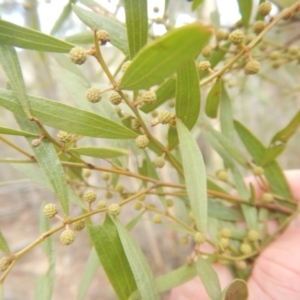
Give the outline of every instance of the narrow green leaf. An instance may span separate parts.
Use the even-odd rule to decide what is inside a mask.
[[[229,207],[224,206],[222,203],[218,202],[209,201],[208,204],[208,213],[209,217],[211,217],[215,218],[219,220],[230,221],[242,221],[243,219],[243,217],[240,211],[235,208],[233,209]]]
[[[285,149],[286,148],[285,144],[277,144],[279,145],[275,145],[271,146],[268,148],[266,150],[263,157],[262,157],[260,165],[264,167],[275,160]]]
[[[40,300],[51,300],[54,285],[55,273],[55,258],[54,243],[53,236],[49,236],[43,241],[42,246],[44,252],[48,260],[48,269],[46,274],[41,275],[37,278],[35,286],[35,299]],[[40,230],[42,234],[50,229],[50,225],[49,220],[45,215],[43,211],[44,207],[44,204],[42,204],[40,210]]]
[[[199,7],[203,2],[203,0],[194,0],[192,6],[192,11],[196,10],[198,6]]]
[[[238,163],[242,165],[243,167],[248,168],[248,161],[246,155],[227,137],[223,134],[211,128],[210,131],[212,134],[218,141],[233,159],[235,159]]]
[[[4,236],[0,230],[0,249],[3,253],[7,254],[11,252],[6,240]]]
[[[87,147],[69,148],[65,151],[86,156],[88,156],[100,158],[112,158],[129,154],[128,150],[122,149],[113,148],[105,147],[100,147],[87,146]]]
[[[31,180],[41,186],[53,192],[54,194],[54,190],[49,180],[41,168],[38,167],[37,164],[11,164],[13,167],[27,178]],[[69,187],[68,188],[68,193],[70,201],[71,202],[80,207],[83,209],[86,209],[86,205],[80,197]]]
[[[50,182],[52,186],[54,192],[59,201],[66,218],[69,213],[69,197],[65,175],[56,151],[53,144],[48,140],[44,139],[39,147],[32,147],[36,159],[39,164],[43,170]],[[38,133],[40,131],[35,123],[30,122],[25,116],[15,115],[15,117],[21,129],[25,131],[29,131]],[[29,137],[28,136],[27,140],[31,145],[33,138]]]
[[[45,139],[44,139],[39,147],[33,148],[36,159],[48,178],[59,201],[66,217],[69,215],[69,198],[65,176],[63,169],[61,165],[55,149],[52,143]]]
[[[157,98],[154,104],[150,105],[144,105],[140,108],[143,112],[148,113],[152,111],[164,103],[168,100],[174,98],[175,96],[176,82],[176,78],[172,77],[168,79],[163,83],[162,83],[156,91],[156,94]]]
[[[10,128],[4,127],[0,127],[0,134],[13,135],[19,136],[32,137],[37,137],[40,135],[32,133],[18,130]]]
[[[88,11],[75,5],[72,5],[73,10],[80,20],[89,27],[93,30],[96,29],[106,30],[110,36],[110,40],[111,44],[121,50],[124,54],[128,55],[128,44],[125,27],[118,22],[115,21],[110,18],[105,17],[90,11]]]
[[[243,204],[241,207],[245,220],[249,229],[252,229],[257,230],[258,222],[258,216],[256,207],[251,206]],[[232,169],[232,173],[235,185],[238,193],[240,197],[247,199],[251,198],[250,197],[250,194],[245,183],[244,179],[242,175],[237,168],[233,168],[235,169]]]
[[[39,119],[43,124],[80,135],[112,139],[128,139],[137,137],[139,135],[131,130],[110,120],[96,114],[72,107],[62,103],[42,98],[32,96],[28,96],[30,109],[33,116]],[[25,115],[13,92],[4,89],[0,89],[0,106],[1,106],[19,115]]]
[[[145,175],[151,178],[153,178],[159,180],[159,176],[158,175],[155,167],[153,162],[150,157],[147,151],[144,151],[144,155],[145,159],[144,160],[146,169],[146,173]],[[164,195],[159,195],[158,197],[165,208],[166,208],[166,200]],[[163,194],[163,188],[161,187],[156,188],[157,193],[162,192]]]
[[[222,188],[219,186],[214,182],[208,179],[207,180],[207,189],[223,193],[227,194],[227,191],[226,191]]]
[[[216,272],[212,267],[210,263],[209,263],[204,259],[200,256],[198,256],[196,264],[196,269],[198,274],[207,293],[212,300],[220,300],[221,296],[221,288],[217,273]]]
[[[67,20],[69,16],[72,11],[72,5],[71,5],[74,0],[69,0],[69,1],[64,7],[61,13],[55,23],[50,33],[51,35],[55,35],[60,29],[66,21]]]
[[[26,91],[25,85],[21,69],[17,55],[16,50],[12,47],[4,45],[1,45],[1,39],[0,42],[0,62],[6,74],[12,90],[14,91],[16,96],[24,111],[28,118],[30,115],[30,111]],[[0,29],[1,27],[1,20],[0,18]],[[0,37],[1,35],[1,28],[0,30]]]
[[[217,79],[210,91],[207,97],[205,107],[205,111],[208,117],[212,118],[216,118],[218,114],[219,105],[221,97],[222,89],[222,83],[220,79]]]
[[[234,167],[235,163],[233,159],[219,142],[215,136],[210,132],[212,131],[207,129],[210,127],[205,126],[203,131],[202,132],[202,133],[205,138],[209,143],[209,144],[220,156],[223,160],[225,164],[232,168]]]
[[[260,165],[261,162],[266,150],[266,148],[262,143],[251,131],[238,121],[234,121],[234,125],[237,132],[241,140],[253,158],[255,163]],[[282,170],[277,162],[273,160],[273,162],[267,165],[264,169],[265,175],[270,185],[272,191],[277,194],[288,198],[292,198],[291,192],[289,186]]]
[[[94,42],[93,32],[90,30],[86,30],[75,34],[67,36],[64,40],[70,43],[77,44],[93,44]]]
[[[125,0],[124,3],[126,19],[126,23],[127,33],[129,48],[129,56],[132,60],[142,47],[146,45],[147,41],[148,33],[148,25],[147,4],[147,0]]]
[[[205,165],[204,164],[202,155],[200,150],[194,138],[190,132],[181,121],[182,120],[177,120],[177,128],[179,140],[179,147],[182,159],[183,168],[184,172],[186,185],[190,203],[195,220],[196,226],[199,231],[205,232],[207,225],[207,194]]]
[[[116,227],[109,216],[106,217],[103,225],[91,226],[89,228],[90,235],[99,259],[112,286],[119,299],[127,299],[137,288],[133,272],[127,258],[127,254],[125,248],[121,243],[122,239],[118,233],[119,228]]]
[[[299,110],[296,114],[286,127],[275,134],[271,141],[271,145],[275,144],[277,142],[286,143],[290,138],[296,131],[298,128],[300,124],[300,112]]]
[[[145,89],[161,82],[179,68],[186,62],[195,56],[206,45],[211,34],[211,31],[207,28],[203,27],[197,23],[193,23],[174,30],[153,42],[142,49],[132,62],[124,74],[119,85],[119,89],[129,89],[133,90],[140,89]]]
[[[60,72],[63,73],[62,70],[73,73],[78,77],[84,82],[83,85],[88,84],[88,86],[90,86],[90,82],[85,76],[79,67],[73,63],[72,62],[67,56],[67,55],[60,53],[53,53],[52,55],[57,61],[61,68],[60,67]],[[56,77],[56,73],[55,76],[53,77]],[[58,81],[60,82],[59,78]]]
[[[200,108],[201,102],[199,82],[198,74],[196,66],[193,59],[188,61],[184,66],[177,71],[176,92],[176,104],[175,109],[177,118],[181,119],[181,120],[190,131],[194,126],[199,116],[200,112]],[[171,150],[177,146],[179,141],[177,131],[175,127],[169,127],[168,136],[169,150]]]
[[[139,291],[143,300],[151,300],[160,299],[152,272],[147,262],[141,249],[134,239],[130,235],[126,228],[120,223],[118,219],[114,218],[113,221],[118,231],[121,242],[129,264],[132,272],[135,279],[136,284]]]
[[[176,113],[176,117],[180,119],[185,126],[190,130],[191,130],[197,121],[200,111],[200,107],[201,103],[200,94],[199,81],[197,69],[193,58],[185,63],[183,67],[177,70],[176,93],[176,107],[175,105]]]
[[[233,114],[231,100],[225,87],[223,83],[222,85],[222,94],[221,92],[222,97],[220,107],[220,120],[221,130],[224,135],[232,141],[234,141],[234,134],[235,130],[234,129],[233,118]]]
[[[77,300],[82,300],[86,299],[85,296],[86,293],[100,265],[100,264],[95,248],[92,248],[82,275],[82,277],[78,290]]]
[[[222,293],[222,295],[221,300],[247,300],[248,298],[248,291],[247,284],[244,280],[238,279],[234,279],[224,290]]]
[[[254,1],[250,0],[246,0],[248,1],[242,0],[238,0],[239,10],[242,17],[242,20],[243,26],[247,28],[249,25],[249,23],[252,11],[253,4],[252,2]]]
[[[13,46],[26,49],[49,52],[57,52],[66,53],[70,51],[75,45],[71,44],[48,35],[35,30],[16,25],[7,21],[0,20],[0,45],[6,45]]]
[[[143,211],[139,213],[139,214],[126,224],[126,226],[127,230],[131,231],[135,226],[137,224],[138,224],[145,212],[146,211]]]
[[[165,275],[159,277],[155,280],[156,282],[157,288],[159,293],[160,293],[171,290],[171,289],[176,287],[189,281],[197,275],[197,270],[196,272],[195,264],[191,265],[186,265],[172,271]],[[129,300],[135,300],[140,299],[140,294],[137,290],[136,292],[132,294]]]
[[[176,127],[173,126],[169,126],[168,133],[168,149],[171,150],[175,148],[179,143],[178,135]]]

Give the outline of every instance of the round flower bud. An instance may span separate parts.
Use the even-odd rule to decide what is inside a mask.
[[[118,105],[122,102],[122,98],[120,94],[118,92],[114,91],[109,95],[109,98],[110,102],[114,105]]]
[[[205,240],[205,235],[204,237],[203,233],[199,232],[196,232],[194,235],[194,239],[195,243],[200,244],[204,242]]]
[[[137,210],[141,210],[143,207],[143,205],[141,201],[136,201],[134,204],[134,209]]]
[[[134,130],[138,130],[140,127],[141,126],[139,121],[136,119],[132,119],[132,124],[131,122],[132,127]]]
[[[40,146],[41,142],[41,140],[39,139],[33,139],[31,143],[32,147],[34,147],[35,148]]]
[[[260,176],[264,174],[264,170],[263,168],[259,166],[255,166],[252,170],[253,174],[256,176]]]
[[[297,55],[299,51],[299,47],[295,45],[291,45],[288,49],[288,53],[292,55]]]
[[[247,268],[247,264],[246,261],[242,260],[243,261],[238,261],[234,262],[235,267],[240,270],[245,270]]]
[[[228,173],[224,170],[219,170],[216,175],[217,175],[217,177],[219,180],[226,181],[228,180]]]
[[[221,239],[220,237],[219,244],[222,249],[224,249],[228,248],[229,244],[229,239],[227,238],[222,237]]]
[[[121,68],[121,71],[124,73],[127,69],[131,63],[131,61],[127,61],[124,63],[123,64]]]
[[[115,186],[115,190],[116,192],[121,193],[124,191],[124,186],[121,184],[119,184]]]
[[[105,198],[109,200],[110,199],[114,196],[113,195],[112,193],[108,191],[107,193],[106,191]]]
[[[107,205],[105,200],[100,200],[97,204],[96,208],[97,206],[97,209],[105,208]]]
[[[175,101],[173,100],[169,100],[168,102],[168,106],[171,108],[175,107]]]
[[[155,118],[159,115],[158,114],[157,110],[153,110],[151,113],[152,117]]]
[[[247,236],[248,240],[254,242],[258,240],[259,238],[259,233],[255,230],[249,230]]]
[[[172,207],[173,205],[174,204],[172,199],[166,199],[166,203],[167,207]]]
[[[82,231],[80,230],[84,229],[85,225],[85,221],[83,220],[79,220],[73,223],[73,229],[76,231]]]
[[[260,69],[260,63],[258,61],[252,60],[250,61],[246,64],[246,65],[244,69],[246,75],[250,75],[258,73]]]
[[[278,61],[274,61],[272,65],[272,68],[277,69],[280,67],[281,67],[282,63],[281,61],[277,60]]]
[[[89,169],[85,169],[85,171],[84,169],[82,173],[83,177],[85,177],[87,178],[91,176],[91,170]]]
[[[252,247],[248,244],[246,243],[242,243],[240,247],[240,251],[244,254],[246,254],[246,255],[251,253],[252,251]]]
[[[203,57],[207,58],[211,55],[213,50],[211,46],[209,45],[208,45],[203,48],[201,54],[202,52]]]
[[[93,190],[89,190],[85,192],[83,196],[84,201],[86,201],[88,203],[92,203],[96,200],[97,196],[95,192]]]
[[[269,58],[272,60],[276,60],[280,58],[281,57],[281,53],[278,51],[274,51],[269,54]]]
[[[83,64],[86,60],[87,58],[87,54],[85,49],[81,47],[73,47],[69,53],[69,57],[74,64],[78,64],[79,65]]]
[[[263,15],[261,16],[266,16],[270,13],[272,8],[272,4],[269,2],[264,2],[260,4],[258,8],[258,14]]]
[[[45,206],[43,211],[45,216],[49,218],[53,218],[58,212],[57,206],[55,204],[51,203],[46,205]]]
[[[115,216],[119,215],[120,211],[121,213],[121,208],[119,204],[115,203],[111,204],[108,208],[108,212],[110,215]]]
[[[98,30],[96,34],[97,35],[97,39],[101,42],[101,45],[105,45],[106,43],[110,41],[110,37],[108,32],[104,30]]]
[[[139,136],[135,139],[135,143],[137,147],[142,149],[147,147],[149,143],[149,140],[147,136],[145,135],[141,135]]]
[[[165,161],[164,157],[156,157],[153,162],[154,164],[157,168],[161,168],[164,167],[165,163]]]
[[[180,243],[183,245],[187,245],[189,241],[188,237],[185,236],[180,239]]]
[[[145,91],[147,92],[143,93],[142,98],[142,102],[143,100],[144,104],[150,105],[154,103],[155,102],[157,97],[156,98],[156,93],[153,91]]]
[[[261,21],[256,21],[253,25],[253,31],[257,34],[258,34],[264,30],[265,26],[265,22],[260,20]]]
[[[69,245],[73,243],[75,239],[75,235],[73,231],[69,229],[64,230],[61,234],[60,237],[60,239],[61,243],[65,245]]]
[[[157,13],[159,12],[159,9],[156,5],[153,9],[154,12]]]
[[[1,258],[0,261],[0,271],[2,272],[6,271],[8,267],[9,267],[12,262],[12,257],[8,256],[5,256]]]
[[[233,44],[238,45],[242,44],[244,42],[245,38],[245,37],[244,33],[240,30],[235,30],[229,35],[229,39]]]
[[[105,181],[108,181],[110,178],[110,174],[106,172],[103,172],[101,177],[103,177],[101,178]]]
[[[57,135],[58,140],[63,143],[67,143],[71,141],[72,137],[71,133],[65,132],[67,131],[59,131]]]
[[[230,238],[232,233],[230,229],[226,228],[223,228],[220,232],[221,237],[228,238]]]
[[[218,41],[225,40],[228,38],[228,32],[221,29],[218,29],[215,34],[216,38]]]
[[[92,103],[96,103],[100,101],[102,99],[102,95],[100,90],[97,88],[93,87],[89,89],[88,89],[86,93],[86,97],[88,101]]]
[[[157,224],[161,223],[162,221],[162,215],[160,214],[156,214],[152,217],[152,221]]]
[[[154,22],[157,24],[164,24],[164,22],[165,22],[163,18],[159,17],[155,19],[154,18]]]
[[[201,61],[198,66],[201,71],[206,71],[210,69],[211,65],[212,64],[208,61]]]
[[[264,193],[261,198],[261,201],[267,203],[273,202],[274,200],[274,198],[272,194],[270,193]]]
[[[169,111],[165,110],[160,112],[159,113],[157,117],[159,122],[163,124],[167,124],[171,122],[169,121],[171,121],[173,116],[172,115]]]

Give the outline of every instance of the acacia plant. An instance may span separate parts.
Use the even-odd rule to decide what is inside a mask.
[[[150,19],[147,14],[147,0],[124,0],[118,5],[125,8],[126,24],[121,22],[95,2],[80,1],[96,11],[87,10],[70,2],[56,23],[53,33],[57,32],[72,11],[90,29],[62,39],[0,19],[0,61],[7,78],[6,85],[0,89],[0,104],[2,109],[12,112],[18,128],[0,127],[0,139],[6,146],[23,154],[25,159],[1,158],[2,168],[9,162],[28,178],[53,191],[57,200],[54,204],[41,202],[42,234],[18,252],[12,252],[4,237],[5,233],[0,235],[0,247],[2,251],[0,283],[1,287],[13,268],[18,268],[18,261],[35,247],[42,245],[49,260],[48,272],[39,279],[37,286],[37,299],[50,299],[55,278],[55,258],[52,250],[54,237],[58,235],[62,244],[72,247],[76,242],[76,236],[87,234],[90,238],[91,255],[84,275],[87,276],[99,261],[119,299],[160,299],[160,294],[199,276],[211,299],[247,299],[247,279],[258,256],[286,227],[298,213],[297,205],[277,159],[300,124],[300,111],[294,112],[280,129],[270,133],[272,140],[262,143],[242,121],[236,119],[235,106],[257,94],[250,88],[243,91],[246,85],[257,81],[263,84],[281,84],[268,79],[270,66],[276,73],[285,67],[299,65],[300,52],[296,35],[293,41],[278,40],[277,32],[286,30],[299,20],[300,1],[265,2],[261,0],[258,8],[250,1],[238,1],[241,20],[231,28],[220,27],[216,13],[212,14],[212,24],[203,24],[200,20],[175,28],[176,15],[168,15],[168,0],[162,13],[155,7],[158,18]],[[181,244],[190,243],[191,251],[184,265],[160,276],[155,276],[139,244],[129,231],[150,218],[158,226],[163,226],[176,233]],[[74,102],[58,99],[53,100],[27,94],[18,55],[14,47],[50,53],[60,64],[60,71]],[[211,264],[217,262],[227,265],[236,279],[222,292],[218,278]],[[117,64],[106,57],[106,47],[115,47],[123,61]],[[262,197],[256,197],[253,185],[245,183],[243,177],[251,175],[263,191]],[[10,140],[10,135],[25,138],[31,147],[28,151]],[[203,1],[195,0],[187,5],[200,17]],[[89,67],[85,67],[87,63],[96,65],[97,71],[92,83],[88,79]],[[272,219],[279,223],[276,231],[271,234],[266,230],[267,222]],[[214,159],[204,159],[199,145],[199,137],[207,153],[214,152]],[[153,27],[156,23],[165,27],[166,33],[156,37]],[[82,300],[91,281],[85,279],[80,292]],[[255,108],[246,113],[255,120]],[[235,99],[237,89],[243,95],[243,99]],[[270,16],[272,4],[277,13]],[[91,172],[96,179],[96,184],[89,177]],[[124,221],[124,216],[132,218],[129,223]],[[94,215],[103,216],[100,222]],[[272,112],[271,102],[267,111]],[[213,250],[208,252],[207,245]],[[129,184],[134,179],[135,185]]]

